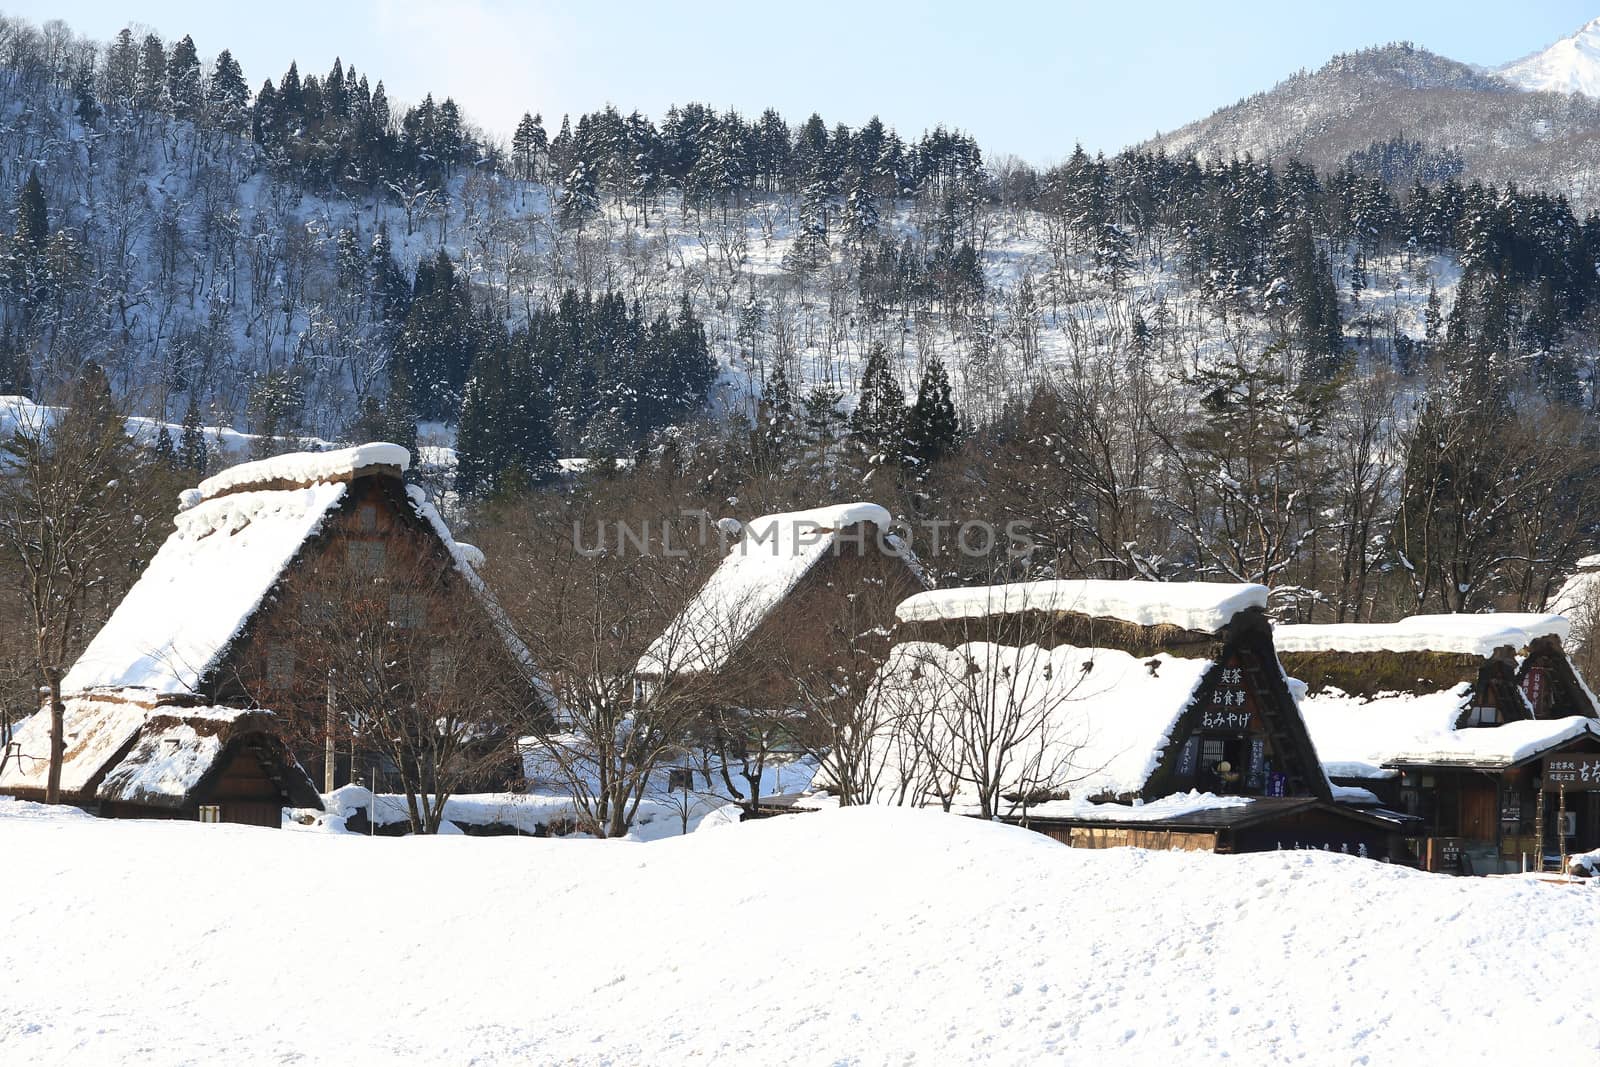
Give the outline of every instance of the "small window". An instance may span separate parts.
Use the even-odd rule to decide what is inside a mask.
[[[308,595],[302,602],[300,608],[300,616],[301,622],[304,626],[316,628],[324,627],[330,624],[333,618],[333,606],[327,599],[316,595]]]
[[[360,575],[374,576],[383,572],[386,561],[386,545],[380,541],[349,541],[347,545],[346,553],[347,563],[353,572]]]
[[[292,686],[294,678],[295,658],[293,648],[286,644],[274,644],[268,651],[266,666],[266,679],[269,686],[276,689],[286,689]]]
[[[451,683],[453,662],[449,654],[445,650],[434,648],[429,652],[427,684],[432,693],[440,693],[447,689]]]
[[[205,823],[221,823],[221,807],[218,805],[200,805],[198,808],[198,821]]]
[[[426,618],[425,606],[422,598],[412,594],[397,594],[389,597],[389,619],[395,627],[403,629],[417,629],[425,626]]]
[[[356,510],[356,526],[359,531],[366,533],[376,532],[377,528],[377,508],[375,504],[369,503],[363,503]]]
[[[1501,720],[1498,707],[1493,705],[1486,706],[1474,706],[1469,709],[1466,726],[1491,726],[1499,724]]]

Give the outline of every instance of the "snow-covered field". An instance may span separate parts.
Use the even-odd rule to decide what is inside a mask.
[[[1430,876],[1339,855],[1289,852],[1242,857],[1067,849],[1037,834],[929,812],[858,808],[731,825],[651,844],[516,838],[367,839],[182,823],[106,822],[0,800],[0,991],[0,1063],[325,1063],[844,1064],[908,1063],[1257,1064],[1521,1063],[1537,1048],[1564,1064],[1600,1057],[1600,1010],[1586,980],[1600,927],[1600,900],[1588,886]]]

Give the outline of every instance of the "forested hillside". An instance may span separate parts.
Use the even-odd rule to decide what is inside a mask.
[[[816,116],[746,115],[689,103],[663,114],[528,115],[506,141],[483,132],[443,93],[404,107],[352,56],[325,71],[241,72],[225,44],[124,34],[107,44],[9,19],[0,24],[0,186],[11,207],[0,320],[4,391],[60,402],[93,362],[130,413],[285,438],[419,440],[457,450],[455,516],[486,529],[555,475],[557,457],[585,456],[635,495],[724,514],[871,496],[905,516],[1027,521],[1034,546],[1024,557],[920,545],[936,573],[1239,578],[1273,585],[1285,617],[1381,618],[1403,611],[1538,606],[1593,541],[1599,222],[1535,186],[1465,182],[1458,155],[1382,131],[1338,165],[1318,170],[1293,158],[1200,158],[1134,149],[1107,159],[1062,146],[1065,162],[1045,168],[990,154],[959,131],[897,132],[874,120],[854,130]]]

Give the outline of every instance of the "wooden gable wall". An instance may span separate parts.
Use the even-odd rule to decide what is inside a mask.
[[[1188,708],[1184,711],[1142,795],[1145,801],[1192,789],[1254,795],[1309,796],[1330,802],[1332,798],[1313,744],[1284,678],[1271,639],[1270,626],[1260,612],[1241,612],[1223,633],[1221,647]],[[1207,765],[1207,748],[1224,750],[1240,781],[1222,784]]]
[[[1600,717],[1600,709],[1596,708],[1557,637],[1541,637],[1532,642],[1518,669],[1515,680],[1532,706],[1536,719],[1553,719],[1576,715],[1591,718]]]

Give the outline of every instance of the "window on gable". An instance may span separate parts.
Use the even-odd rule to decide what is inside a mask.
[[[366,576],[375,576],[383,572],[386,561],[386,544],[381,541],[348,541],[346,547],[346,556],[347,564],[354,573]]]
[[[396,594],[389,597],[389,620],[395,627],[405,629],[415,629],[423,627],[426,621],[425,605],[422,597],[412,594]]]
[[[1498,707],[1494,705],[1475,705],[1469,709],[1466,721],[1466,726],[1491,726],[1499,724],[1501,720]]]
[[[330,601],[323,597],[312,594],[304,598],[300,606],[300,620],[304,626],[318,628],[330,625],[333,620],[333,606]]]
[[[453,664],[450,656],[445,650],[436,648],[430,651],[428,663],[428,673],[427,682],[430,692],[441,693],[448,687],[451,681]]]
[[[362,532],[370,533],[377,531],[377,506],[372,503],[363,503],[356,509],[356,528]]]
[[[269,686],[276,689],[286,689],[292,686],[294,679],[295,659],[293,646],[282,643],[275,643],[269,648],[266,663],[266,680]]]

